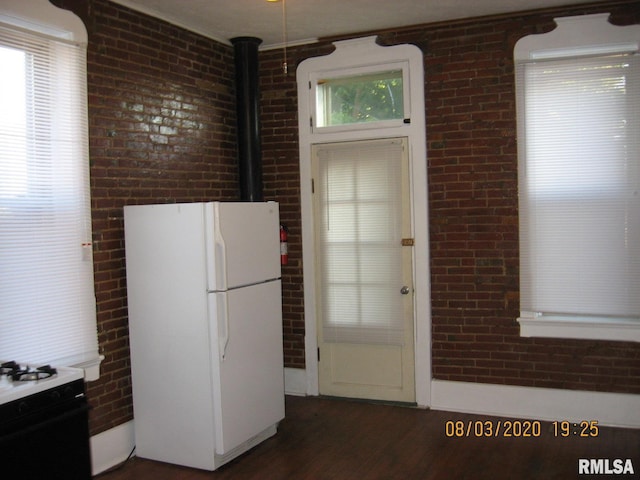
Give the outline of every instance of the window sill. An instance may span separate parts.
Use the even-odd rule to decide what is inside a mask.
[[[88,382],[98,380],[100,376],[100,365],[102,361],[105,357],[103,355],[99,355],[97,358],[84,362],[72,365],[73,367],[85,370],[84,371],[84,378],[85,382]]]
[[[520,324],[520,336],[525,337],[537,337],[583,339],[640,342],[640,321],[631,319],[597,318],[580,318],[560,316],[537,316],[524,311],[522,316],[517,319]]]

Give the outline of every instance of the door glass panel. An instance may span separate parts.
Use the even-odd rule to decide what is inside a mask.
[[[403,280],[401,236],[402,232],[402,174],[403,143],[400,139],[359,142],[350,142],[316,146],[317,171],[315,185],[318,224],[317,229],[318,253],[317,257],[321,297],[323,338],[325,342],[341,342],[398,345],[403,344],[403,297],[398,293]]]

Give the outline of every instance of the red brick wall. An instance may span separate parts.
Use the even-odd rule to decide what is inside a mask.
[[[236,124],[233,49],[104,0],[57,0],[56,4],[72,10],[84,20],[89,35],[88,64],[91,182],[95,279],[100,350],[104,357],[100,380],[88,384],[88,395],[91,406],[91,429],[94,434],[131,419],[132,413],[123,232],[123,206],[127,204],[181,202],[238,199],[236,156]]]
[[[440,379],[640,393],[640,346],[626,343],[520,339],[515,319],[518,313],[518,266],[515,131],[512,48],[519,36],[549,29],[552,17],[615,10],[620,23],[640,23],[638,1],[610,8],[570,9],[551,13],[443,24],[381,33],[381,44],[414,43],[425,53],[425,81],[430,205],[432,298],[433,306],[433,374]],[[100,349],[104,357],[101,380],[88,384],[93,435],[132,418],[123,240],[122,205],[137,203],[238,199],[232,48],[134,12],[106,0],[52,0],[56,4],[75,11],[85,22],[89,33],[88,71],[92,207],[95,251],[94,258]],[[290,263],[283,268],[285,365],[304,368],[304,331],[295,66],[303,59],[331,52],[330,42],[288,49],[289,74],[281,74],[282,51],[268,51],[260,53],[262,144],[264,164],[264,197],[280,201],[282,221],[290,229]]]
[[[640,2],[609,2],[591,6],[439,24],[379,33],[379,44],[415,43],[424,52],[427,136],[432,302],[432,351],[434,379],[616,392],[640,393],[640,345],[636,343],[521,338],[516,320],[519,313],[519,270],[517,190],[516,122],[513,61],[514,42],[525,35],[550,31],[554,26],[553,17],[611,12],[613,24],[640,23]],[[292,265],[285,269],[289,280],[285,318],[287,366],[304,366],[304,332],[299,205],[295,66],[306,58],[330,53],[333,48],[329,42],[288,49],[289,75],[281,72],[282,50],[262,52],[263,153],[273,172],[267,180],[268,188],[285,204],[283,208],[291,217],[292,240],[291,249]]]
[[[555,388],[640,393],[640,345],[634,343],[521,338],[516,318],[519,312],[519,269],[517,191],[516,119],[512,52],[516,41],[527,34],[540,33],[554,29],[553,17],[612,11],[612,22],[618,24],[640,23],[640,3],[625,7],[610,6],[567,10],[456,25],[444,25],[430,29],[423,46],[425,53],[430,232],[433,327],[433,376],[439,379]]]

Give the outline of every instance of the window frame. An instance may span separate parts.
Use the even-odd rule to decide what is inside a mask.
[[[414,297],[414,345],[416,402],[422,406],[430,405],[431,387],[431,326],[429,253],[426,132],[424,90],[424,55],[416,45],[404,44],[382,46],[378,44],[376,35],[333,42],[335,50],[327,55],[308,58],[301,62],[297,69],[298,116],[300,168],[300,201],[302,224],[305,336],[305,370],[307,394],[318,395],[317,321],[316,276],[314,262],[315,241],[313,205],[313,176],[311,170],[311,146],[315,144],[373,139],[377,138],[408,137],[411,210],[414,242],[413,253],[413,276],[415,292],[422,292]],[[411,103],[411,117],[394,127],[386,128],[363,128],[338,131],[319,131],[312,127],[312,113],[315,108],[315,96],[312,92],[311,75],[319,71],[322,76],[328,71],[345,71],[356,67],[377,66],[380,71],[388,70],[387,65],[407,62],[409,82],[404,82],[405,99]]]
[[[53,70],[46,75],[37,74],[38,78],[46,78],[49,82],[46,90],[58,92],[57,86],[61,81],[71,96],[62,98],[58,93],[47,98],[52,113],[46,118],[45,139],[51,134],[59,142],[56,132],[60,128],[54,112],[62,108],[72,111],[72,116],[67,114],[63,123],[67,129],[63,139],[74,138],[65,148],[65,166],[75,164],[77,169],[64,170],[64,182],[51,178],[49,204],[62,205],[67,219],[66,206],[71,205],[75,214],[66,222],[55,221],[57,226],[73,237],[72,244],[65,243],[63,247],[67,253],[64,257],[73,261],[82,270],[77,272],[67,268],[75,279],[76,289],[69,292],[70,300],[60,311],[74,310],[79,327],[54,325],[55,331],[60,331],[52,345],[59,345],[66,337],[74,340],[66,342],[74,346],[71,350],[55,346],[49,351],[40,339],[38,345],[24,348],[38,349],[39,354],[26,354],[18,359],[20,350],[10,346],[11,358],[5,359],[23,362],[40,361],[31,359],[32,355],[43,357],[54,366],[71,366],[84,369],[86,382],[98,379],[100,362],[105,358],[99,353],[91,235],[91,212],[89,174],[86,55],[88,40],[86,28],[78,16],[69,11],[56,7],[47,0],[24,1],[20,0],[5,0],[0,7],[0,24],[6,32],[7,46],[24,52],[27,63],[35,59],[33,51],[42,51]],[[37,212],[39,203],[30,201],[31,180],[26,178],[24,192],[6,196],[4,204]],[[64,60],[73,62],[73,68],[64,67],[61,71],[66,75],[64,79],[56,75],[56,69],[62,68],[56,55],[59,48]],[[19,328],[9,328],[4,332],[11,343],[25,335]],[[27,100],[28,108],[37,109],[35,92]],[[50,151],[53,142],[47,139],[37,147]],[[57,168],[52,162],[41,166],[54,174]],[[21,216],[7,216],[7,222],[22,221]],[[45,218],[59,217],[55,210],[50,210]],[[43,222],[38,220],[28,227],[39,229]],[[29,328],[38,328],[39,322],[31,322]],[[9,252],[13,236],[6,239]],[[25,207],[20,206],[26,198],[31,203]],[[9,316],[3,319],[11,327],[12,321]],[[37,250],[31,258],[35,261],[39,259]],[[43,134],[39,132],[27,132],[28,136]],[[11,268],[20,268],[21,263],[16,263]],[[58,191],[63,191],[64,198],[60,199]],[[69,192],[74,192],[73,198],[67,198]],[[32,154],[25,159],[30,163]],[[25,48],[18,48],[22,41]],[[52,154],[49,159],[58,158]],[[57,59],[50,63],[49,58]]]
[[[410,121],[411,113],[409,74],[409,65],[407,61],[387,62],[377,64],[313,72],[309,76],[310,80],[311,118],[311,128],[313,133],[337,133],[358,130],[367,130],[400,127]],[[320,125],[320,118],[324,117],[324,111],[320,113],[319,102],[320,89],[321,81],[353,78],[398,70],[402,71],[403,91],[403,119],[392,119],[368,122],[360,122],[337,125]]]
[[[524,121],[524,86],[518,75],[518,69],[521,64],[532,61],[620,54],[632,52],[637,56],[640,49],[640,25],[617,27],[608,22],[609,13],[555,19],[558,28],[548,33],[540,35],[530,35],[519,40],[514,49],[514,58],[516,69],[516,104],[518,112],[518,164],[520,188],[520,212],[525,208],[523,196],[523,182],[526,177],[526,135]],[[591,315],[574,315],[521,311],[518,320],[520,327],[520,335],[524,337],[537,337],[627,341],[640,342],[640,318],[621,318],[613,316]],[[522,240],[523,218],[521,213],[520,239],[521,257],[526,246]]]

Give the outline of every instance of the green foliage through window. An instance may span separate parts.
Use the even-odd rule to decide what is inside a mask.
[[[318,123],[319,127],[343,125],[400,119],[404,119],[404,107],[402,70],[393,70],[363,75],[331,79],[323,79],[318,81],[317,96],[317,105],[319,114]]]

